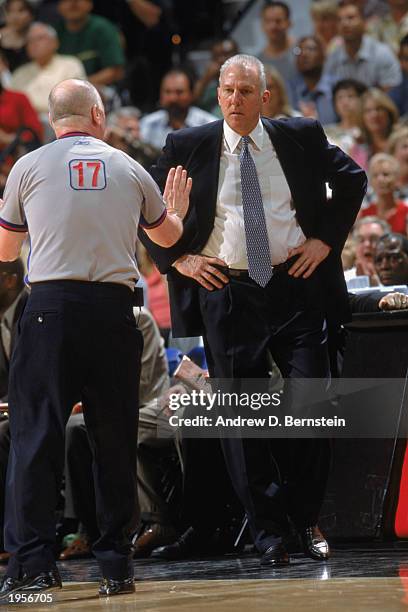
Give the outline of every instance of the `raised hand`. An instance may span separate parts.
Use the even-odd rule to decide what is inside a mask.
[[[192,183],[191,177],[187,177],[187,171],[182,168],[182,166],[177,166],[177,168],[171,168],[168,174],[163,195],[163,199],[166,205],[168,213],[175,214],[182,219],[186,216],[189,206],[189,196],[191,191]]]

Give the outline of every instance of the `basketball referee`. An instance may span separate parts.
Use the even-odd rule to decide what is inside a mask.
[[[103,575],[98,594],[103,596],[134,591],[131,537],[135,530],[137,517],[136,460],[139,375],[143,339],[133,315],[133,305],[138,304],[134,286],[139,276],[135,256],[135,248],[139,223],[154,242],[167,248],[179,239],[183,231],[182,220],[187,211],[191,181],[180,167],[170,170],[164,194],[167,208],[155,183],[141,166],[124,153],[104,144],[105,114],[99,93],[88,81],[68,80],[57,85],[49,96],[49,115],[57,140],[24,156],[14,165],[8,179],[0,212],[0,260],[7,261],[18,257],[22,243],[28,234],[31,247],[28,276],[31,294],[19,323],[20,333],[11,362],[9,393],[11,447],[7,479],[5,528],[5,548],[11,555],[7,571],[0,584],[0,597],[4,602],[15,590],[33,593],[61,587],[61,581],[55,562],[55,509],[63,468],[65,427],[74,403],[81,399],[94,459],[93,469],[100,536],[93,548]]]

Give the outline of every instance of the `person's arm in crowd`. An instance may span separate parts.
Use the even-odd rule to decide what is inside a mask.
[[[393,292],[381,298],[378,304],[379,309],[383,311],[386,310],[395,310],[408,309],[408,295],[398,292]]]
[[[127,0],[129,7],[136,17],[144,24],[146,28],[151,28],[155,26],[159,23],[162,12],[161,8],[152,2],[148,0]]]
[[[146,227],[143,228],[148,237],[156,244],[162,247],[171,247],[179,240],[183,233],[183,220],[187,213],[189,206],[189,197],[192,185],[192,179],[187,177],[187,172],[180,166],[169,170],[163,195],[163,200],[166,205],[165,218],[157,227],[150,228]]]
[[[110,85],[122,79],[124,76],[125,57],[119,33],[116,27],[112,24],[106,23],[98,38],[98,50],[100,62],[100,70],[92,74],[87,77],[90,82],[96,86]]]
[[[194,88],[194,98],[197,102],[204,93],[207,87],[213,80],[218,79],[221,65],[218,62],[211,60],[206,69],[202,77],[199,79],[197,81]]]
[[[88,76],[88,80],[95,86],[110,85],[120,80],[124,77],[125,72],[123,66],[111,66],[103,69],[93,74]]]
[[[398,292],[393,292],[386,295],[379,291],[375,291],[361,295],[349,293],[349,302],[353,314],[378,312],[382,311],[403,310],[408,309],[408,295]]]

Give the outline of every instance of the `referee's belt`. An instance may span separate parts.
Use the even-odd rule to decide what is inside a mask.
[[[215,266],[218,268],[227,276],[231,278],[239,278],[248,279],[250,278],[249,274],[248,269],[239,269],[231,268],[220,266]],[[273,272],[272,276],[278,275],[288,271],[290,268],[299,257],[296,255],[283,262],[272,267]]]
[[[143,306],[144,304],[144,300],[143,289],[140,287],[134,287],[133,293],[133,297],[132,302],[133,306]]]

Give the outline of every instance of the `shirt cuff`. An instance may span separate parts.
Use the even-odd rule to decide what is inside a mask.
[[[0,217],[0,227],[2,227],[7,230],[17,232],[27,232],[28,228],[27,224],[15,224],[8,221]]]
[[[155,221],[151,223],[149,223],[144,219],[143,215],[140,216],[140,220],[139,222],[142,228],[145,229],[149,229],[147,230],[153,229],[161,225],[164,221],[167,215],[167,209],[165,208],[159,218]]]

